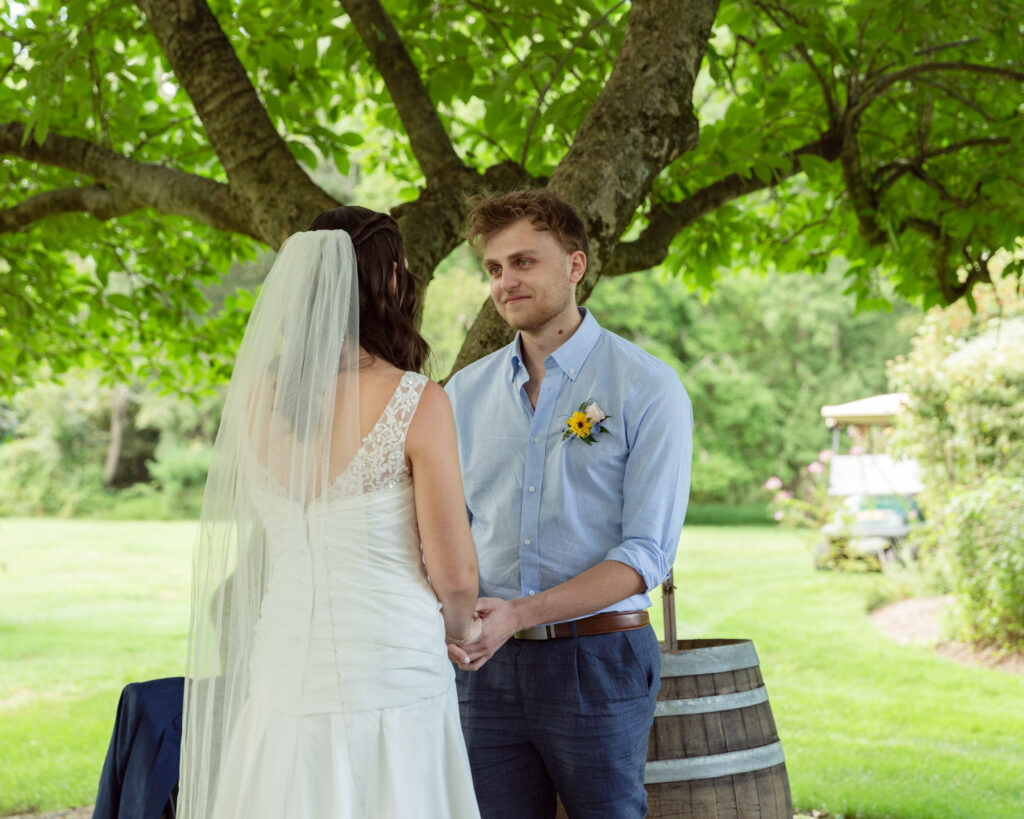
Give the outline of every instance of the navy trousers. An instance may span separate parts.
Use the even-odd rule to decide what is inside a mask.
[[[660,651],[654,631],[649,627],[611,634],[533,641],[511,639],[477,672],[456,671],[461,721],[468,749],[476,793],[483,819],[550,819],[555,816],[557,793],[571,819],[641,819],[648,810],[643,783],[647,746],[660,679]]]

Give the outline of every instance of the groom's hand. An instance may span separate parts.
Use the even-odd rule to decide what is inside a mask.
[[[481,635],[476,641],[459,646],[469,659],[465,662],[453,657],[462,670],[475,671],[482,667],[493,655],[520,627],[518,623],[514,603],[496,598],[479,598],[476,611],[483,623],[483,630]],[[452,656],[451,648],[448,655]]]

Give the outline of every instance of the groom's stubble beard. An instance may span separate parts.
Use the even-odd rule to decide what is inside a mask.
[[[556,287],[542,291],[529,293],[530,298],[519,307],[502,303],[504,299],[512,297],[512,294],[502,293],[496,299],[492,293],[492,298],[499,316],[515,331],[534,333],[541,331],[550,323],[569,311],[570,306],[575,308],[575,285],[567,277],[558,281]]]

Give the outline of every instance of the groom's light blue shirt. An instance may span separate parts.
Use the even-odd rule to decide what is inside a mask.
[[[692,410],[687,396],[674,370],[627,340],[601,328],[590,312],[580,309],[584,319],[573,335],[544,361],[546,370],[535,410],[524,389],[530,378],[520,354],[520,339],[459,371],[446,386],[455,415],[467,507],[480,567],[481,595],[508,599],[530,595],[560,584],[604,560],[620,561],[638,571],[650,591],[664,580],[673,562],[688,500],[692,441]],[[567,419],[582,403],[596,402],[609,417],[592,446],[573,436],[563,440]],[[638,594],[604,610],[642,610],[651,604],[647,594]]]

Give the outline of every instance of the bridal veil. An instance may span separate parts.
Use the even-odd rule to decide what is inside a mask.
[[[257,299],[237,356],[213,453],[194,553],[178,808],[178,815],[190,819],[210,819],[220,771],[250,685],[250,651],[268,574],[266,536],[260,515],[260,499],[271,493],[283,499],[304,524],[310,574],[314,572],[314,553],[325,532],[326,493],[359,495],[363,484],[354,458],[360,447],[358,386],[359,316],[355,254],[350,236],[342,230],[319,230],[294,234],[282,246]],[[283,684],[282,697],[303,691],[305,669],[300,662]],[[298,595],[294,605],[312,610],[313,602]],[[358,557],[364,545],[353,541],[347,553]],[[352,541],[359,540],[360,526],[350,529]]]

